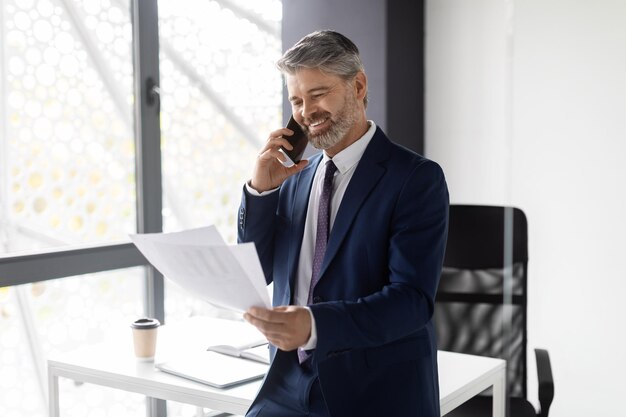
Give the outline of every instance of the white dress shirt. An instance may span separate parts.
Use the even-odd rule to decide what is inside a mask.
[[[324,153],[322,161],[318,165],[313,181],[308,205],[303,238],[297,270],[294,305],[306,305],[310,286],[315,245],[319,200],[322,190],[326,162],[331,159]],[[329,239],[332,233],[332,227],[344,194],[358,164],[365,150],[372,138],[376,130],[376,124],[372,121],[368,121],[369,128],[363,136],[345,149],[335,155],[332,159],[337,169],[333,181],[333,190],[331,195],[330,226]],[[317,341],[317,333],[313,314],[311,314],[312,324],[311,336],[306,344],[302,347],[307,350],[315,348]],[[269,192],[259,193],[246,184],[248,191],[254,195],[264,195]]]

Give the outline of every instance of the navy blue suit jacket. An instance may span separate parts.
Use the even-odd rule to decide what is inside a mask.
[[[317,325],[318,343],[313,353],[322,391],[331,416],[439,416],[439,398],[435,332],[431,321],[446,243],[448,212],[448,193],[443,172],[437,164],[391,142],[379,127],[360,160],[343,198],[330,234],[320,280],[314,290],[314,304],[310,306]],[[274,283],[273,305],[287,305],[293,302],[296,271],[303,235],[309,196],[315,171],[321,159],[321,154],[312,158],[304,170],[285,181],[278,192],[265,196],[253,196],[245,191],[240,209],[238,235],[241,242],[255,242],[267,281]],[[269,373],[283,371],[277,368],[286,363],[275,358]],[[275,355],[285,355],[283,351],[274,351]]]

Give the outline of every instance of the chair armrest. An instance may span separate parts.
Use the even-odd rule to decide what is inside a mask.
[[[535,353],[537,366],[538,382],[538,394],[540,406],[540,417],[547,417],[551,403],[552,403],[554,395],[554,384],[549,355],[547,350],[541,349],[535,349]]]

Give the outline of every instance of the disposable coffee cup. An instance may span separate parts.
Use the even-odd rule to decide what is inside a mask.
[[[134,321],[131,325],[133,335],[134,349],[136,358],[141,361],[150,361],[154,359],[155,352],[156,348],[157,332],[160,323],[157,319],[151,318],[141,318]]]

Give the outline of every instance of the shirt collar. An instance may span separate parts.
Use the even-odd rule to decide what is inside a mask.
[[[376,130],[376,126],[374,122],[368,119],[369,128],[364,135],[349,146],[338,153],[332,158],[332,160],[340,173],[343,174],[349,170],[358,163],[372,138]],[[324,151],[321,165],[324,166],[330,159]]]

